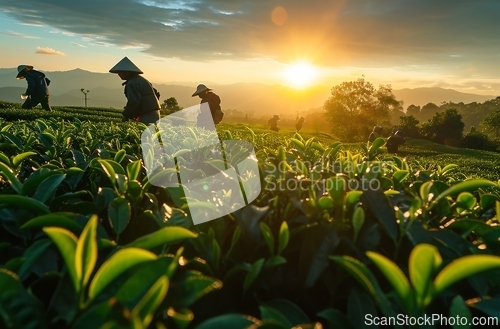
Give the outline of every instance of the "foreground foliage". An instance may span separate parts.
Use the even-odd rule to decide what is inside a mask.
[[[500,229],[498,225],[500,190],[497,182],[483,179],[457,180],[458,165],[448,164],[427,170],[385,152],[383,138],[363,146],[359,152],[351,152],[338,142],[327,144],[298,135],[269,144],[266,135],[247,130],[248,139],[256,148],[262,179],[262,193],[251,205],[214,221],[194,226],[180,188],[160,188],[149,184],[141,157],[140,137],[145,125],[132,123],[93,123],[76,119],[69,121],[48,118],[22,122],[0,121],[0,290],[0,323],[5,328],[246,328],[338,327],[361,328],[366,314],[389,316],[401,313],[414,316],[437,313],[449,316],[483,316],[500,317]],[[225,139],[234,139],[233,133],[221,132]]]

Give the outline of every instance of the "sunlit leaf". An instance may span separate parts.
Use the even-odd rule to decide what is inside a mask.
[[[58,248],[64,260],[65,264],[74,286],[76,294],[80,293],[81,287],[80,283],[82,278],[78,276],[75,265],[75,259],[77,244],[77,239],[75,235],[68,231],[64,229],[55,227],[50,227],[42,229],[51,239]]]
[[[103,263],[95,275],[89,287],[89,298],[92,299],[99,295],[100,292],[116,278],[121,274],[136,265],[145,262],[157,259],[157,256],[147,250],[135,248],[127,248],[119,250]]]
[[[75,265],[77,277],[81,279],[81,286],[85,288],[97,262],[97,251],[98,249],[96,239],[96,233],[98,221],[98,217],[94,214],[89,220],[78,240],[76,249],[75,260]]]

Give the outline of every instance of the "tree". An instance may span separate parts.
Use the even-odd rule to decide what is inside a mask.
[[[496,151],[498,147],[498,144],[488,138],[488,136],[476,130],[474,126],[472,126],[469,132],[464,137],[461,141],[461,147],[465,148],[469,148],[483,150],[492,151]]]
[[[367,138],[374,125],[390,125],[390,113],[402,110],[402,102],[396,100],[390,85],[382,86],[376,91],[372,84],[361,78],[355,81],[345,82],[332,88],[330,98],[324,103],[323,110],[326,117],[335,135],[348,141],[363,140]]]
[[[403,133],[404,137],[421,138],[420,129],[418,126],[419,122],[413,115],[407,115],[405,116],[400,116],[400,121],[399,126]]]
[[[167,99],[163,101],[163,102],[161,105],[161,113],[165,115],[171,114],[178,111],[182,110],[184,108],[179,106],[177,101],[175,97],[171,97]]]
[[[485,133],[493,138],[493,139],[498,140],[500,137],[500,110],[496,110],[485,117],[481,123],[481,127]]]
[[[418,116],[416,116],[419,120],[424,121],[430,120],[436,113],[440,111],[440,107],[433,103],[428,103],[422,107]]]
[[[419,117],[421,108],[420,106],[417,106],[413,104],[409,106],[408,107],[406,111],[406,115],[408,116],[412,116],[416,118]]]
[[[377,111],[388,112],[390,117],[390,122],[396,124],[398,121],[399,117],[405,115],[403,111],[403,101],[397,101],[392,91],[392,87],[389,85],[383,86],[382,84],[376,92],[375,91],[375,96],[377,100]]]
[[[453,140],[457,142],[461,140],[463,135],[464,126],[465,126],[462,120],[462,116],[458,112],[456,109],[447,109],[446,111],[437,113],[427,122],[423,124],[423,129],[425,133],[429,136],[435,136],[434,140],[439,143],[444,143],[448,140]]]

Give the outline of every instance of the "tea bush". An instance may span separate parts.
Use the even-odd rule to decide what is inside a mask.
[[[219,132],[224,139],[245,139],[255,145],[261,177],[262,192],[252,204],[216,220],[194,226],[185,199],[179,187],[159,188],[149,182],[142,159],[141,134],[146,125],[129,122],[115,122],[114,111],[96,111],[104,114],[85,119],[84,109],[58,109],[47,118],[43,112],[3,108],[0,127],[0,326],[6,328],[311,328],[363,328],[365,316],[428,315],[499,317],[500,293],[500,190],[497,182],[485,179],[461,179],[456,164],[437,163],[430,169],[385,152],[384,138],[353,150],[339,142],[329,143],[297,134],[284,138],[277,134],[261,134],[247,128],[237,130],[223,125]],[[68,121],[59,112],[72,117]]]

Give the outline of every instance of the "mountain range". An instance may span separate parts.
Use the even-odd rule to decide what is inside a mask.
[[[256,117],[267,116],[272,114],[289,115],[294,116],[322,106],[329,96],[331,87],[319,86],[302,91],[279,85],[270,85],[259,83],[251,83],[219,84],[203,82],[213,89],[222,99],[222,108],[242,111]],[[67,106],[84,106],[84,96],[80,89],[90,90],[87,96],[88,107],[108,107],[121,108],[125,105],[126,99],[123,93],[122,80],[115,74],[90,72],[82,69],[76,69],[67,71],[44,72],[51,81],[50,88],[52,105]],[[433,88],[421,88],[392,90],[398,100],[403,100],[405,109],[412,104],[422,106],[430,102],[438,105],[445,101],[470,103],[471,102],[482,102],[497,97],[493,96],[462,93],[451,89]],[[199,103],[199,98],[191,96],[199,82],[162,84],[151,81],[161,95],[161,101],[174,96],[181,107],[188,107]],[[22,103],[20,96],[26,89],[26,81],[14,79],[18,71],[14,68],[2,68],[0,72],[0,100]]]

